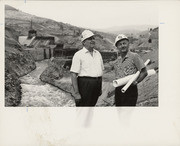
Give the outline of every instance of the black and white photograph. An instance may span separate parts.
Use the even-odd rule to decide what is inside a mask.
[[[114,1],[67,1],[55,0],[51,1],[17,0],[0,0],[0,59],[1,65],[0,86],[1,90],[0,107],[0,146],[120,146],[180,146],[180,92],[179,88],[180,72],[179,64],[180,60],[180,28],[180,1],[176,0],[153,1],[122,1],[118,0]]]
[[[72,107],[76,106],[87,107],[138,106],[142,107],[158,107],[158,72],[159,68],[158,63],[159,37],[158,10],[157,6],[145,5],[132,5],[116,2],[66,2],[53,2],[47,5],[47,2],[43,2],[41,7],[37,6],[35,1],[27,4],[17,6],[9,5],[5,5],[5,106],[30,107]],[[48,7],[54,8],[48,12]]]

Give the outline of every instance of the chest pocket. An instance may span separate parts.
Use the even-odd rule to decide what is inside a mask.
[[[137,70],[135,66],[131,64],[129,65],[124,66],[124,70],[123,70],[125,75],[130,75],[136,73]]]

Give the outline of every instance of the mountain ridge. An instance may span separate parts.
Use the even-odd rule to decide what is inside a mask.
[[[103,32],[108,32],[116,34],[123,33],[128,34],[132,34],[130,33],[136,34],[134,33],[138,34],[144,31],[149,31],[150,28],[155,28],[158,26],[154,25],[149,25],[143,24],[145,25],[133,25],[119,26],[115,26],[102,29],[96,29]]]
[[[65,48],[69,48],[71,47],[80,49],[82,46],[81,42],[79,38],[79,37],[84,29],[80,27],[74,26],[70,24],[66,24],[62,22],[58,22],[54,20],[48,18],[44,18],[29,14],[18,10],[10,6],[6,5],[5,8],[5,23],[6,25],[15,29],[21,34],[19,35],[25,35],[27,36],[31,21],[32,21],[33,25],[32,27],[36,30],[38,35],[43,36],[48,35],[56,37],[54,38],[59,38],[60,42],[63,43]],[[109,41],[103,40],[102,41],[99,37],[97,40],[97,47],[96,45],[97,50],[111,50],[113,47],[112,43],[109,43]],[[107,38],[113,42],[115,38],[115,35],[107,33],[101,32],[91,29],[95,34],[99,34],[104,37]],[[100,42],[105,41],[105,44]]]

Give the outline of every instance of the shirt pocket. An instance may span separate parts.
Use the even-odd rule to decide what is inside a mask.
[[[124,74],[126,75],[130,75],[136,73],[137,70],[135,66],[133,65],[126,65],[124,68]]]

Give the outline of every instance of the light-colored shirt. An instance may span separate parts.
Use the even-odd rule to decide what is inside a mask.
[[[100,52],[94,49],[93,51],[93,55],[91,55],[89,51],[84,47],[82,47],[84,48],[75,53],[75,55],[73,57],[72,63],[70,71],[73,72],[78,73],[78,76],[85,76],[94,77],[98,77],[102,76],[104,68],[103,63],[102,57],[100,53],[98,53]]]
[[[110,65],[114,67],[116,79],[124,77],[128,75],[134,74],[138,71],[142,71],[140,70],[145,67],[144,63],[140,56],[136,53],[130,52],[130,50],[122,60],[122,58],[120,55],[115,61],[110,63]]]

